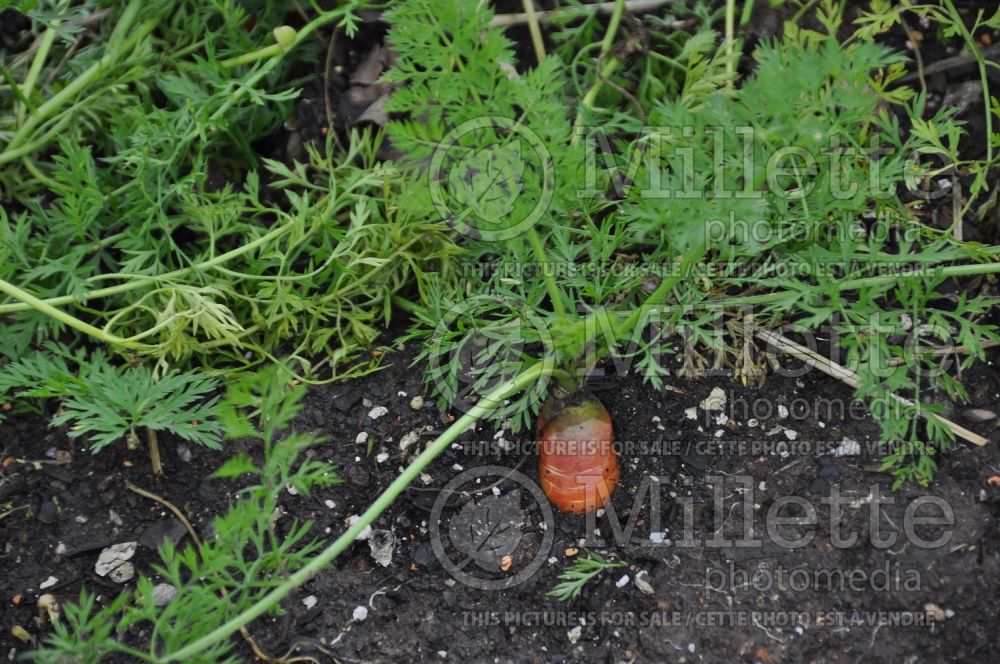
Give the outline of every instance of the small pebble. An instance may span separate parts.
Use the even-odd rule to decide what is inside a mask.
[[[367,607],[363,606],[357,606],[353,611],[352,617],[355,622],[361,622],[365,620],[368,616],[368,611]]]
[[[383,453],[379,453],[376,457],[376,462],[380,464],[384,463],[385,462],[389,459],[389,454],[385,452],[381,452]]]
[[[656,592],[647,579],[649,574],[644,570],[637,573],[635,579],[635,584],[638,589],[645,594],[652,595]]]
[[[935,603],[926,603],[923,608],[925,613],[931,619],[937,622],[945,620],[946,615],[943,609]]]
[[[368,432],[363,431],[358,433],[355,440],[356,444],[364,444],[368,442],[369,436]]]
[[[176,447],[177,456],[185,463],[189,463],[192,459],[192,454],[190,449],[186,445],[180,444]]]
[[[628,574],[624,574],[616,583],[616,588],[622,588],[628,584],[630,580],[630,576]]]
[[[371,420],[376,420],[388,413],[388,409],[384,406],[376,406],[369,411],[368,416]]]
[[[307,610],[311,609],[317,605],[318,601],[315,595],[310,595],[302,599],[303,604]]]
[[[415,395],[410,401],[410,407],[414,410],[421,410],[424,405],[424,398],[420,395]]]
[[[576,644],[582,636],[582,626],[578,625],[567,632],[567,636],[571,644]]]
[[[165,583],[161,583],[154,586],[151,595],[152,599],[155,605],[161,607],[166,605],[177,595],[177,589],[170,584]]]
[[[53,576],[49,576],[46,580],[39,584],[39,589],[45,589],[49,588],[53,586],[58,582],[57,578]]]

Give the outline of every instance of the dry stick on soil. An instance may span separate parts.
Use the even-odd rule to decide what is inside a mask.
[[[147,438],[150,457],[154,474],[159,475],[163,475],[163,470],[159,451],[158,440],[156,432],[154,429],[147,427]]]
[[[183,524],[192,540],[199,549],[202,547],[202,541],[182,511],[169,501],[162,497],[126,481],[126,489],[162,505],[171,511]],[[272,658],[261,650],[245,626],[239,630],[244,639],[253,651],[256,657],[270,664],[285,664],[289,662],[313,660],[312,658],[302,659],[298,658],[288,659]],[[227,597],[226,591],[220,587],[219,592],[223,598]]]
[[[826,358],[812,350],[776,333],[766,330],[757,330],[756,336],[781,352],[797,358],[809,365],[839,380],[852,387],[857,388],[860,383],[860,378],[856,373]],[[945,418],[918,408],[918,412],[926,418],[935,418],[950,429],[954,434],[978,446],[985,446],[989,441],[985,438]],[[891,397],[897,402],[910,407],[916,407],[913,402],[890,392]]]
[[[952,345],[930,350],[920,350],[921,354],[937,357],[953,354],[968,353],[974,352],[965,345],[956,346]],[[892,358],[887,361],[887,366],[899,366],[907,361],[903,358]],[[1000,342],[996,341],[984,341],[981,347],[985,349],[1000,346]]]
[[[605,2],[601,4],[576,7],[570,7],[533,13],[538,22],[548,22],[558,18],[578,16],[584,16],[593,12],[604,14],[612,14],[615,8],[616,2]],[[507,27],[529,23],[533,20],[527,13],[512,13],[495,15],[490,24],[499,27]],[[625,4],[625,9],[631,13],[646,12],[672,3],[675,0],[628,0]]]

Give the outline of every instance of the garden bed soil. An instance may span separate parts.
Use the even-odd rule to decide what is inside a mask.
[[[644,476],[655,476],[663,485],[661,536],[650,532],[648,499],[629,541],[595,549],[628,565],[607,572],[588,584],[579,598],[562,603],[546,595],[586,534],[585,518],[555,513],[553,543],[536,575],[506,591],[479,590],[454,581],[432,550],[428,518],[440,490],[463,469],[489,464],[517,466],[520,456],[475,456],[473,440],[494,440],[493,431],[471,432],[428,467],[425,477],[378,518],[374,528],[393,532],[396,543],[389,566],[376,564],[367,541],[360,541],[285,601],[286,615],[257,621],[250,629],[265,652],[282,653],[294,642],[325,644],[332,661],[539,661],[676,662],[991,661],[998,655],[1000,560],[1000,486],[990,478],[1000,474],[996,420],[971,426],[992,439],[984,448],[961,443],[943,459],[935,484],[926,489],[907,487],[892,494],[888,477],[870,470],[879,460],[866,456],[866,442],[878,439],[877,427],[866,417],[827,418],[826,403],[851,399],[849,388],[812,372],[801,378],[770,376],[762,389],[748,389],[721,377],[694,381],[667,378],[672,389],[653,390],[634,375],[609,376],[593,387],[611,414],[618,440],[657,442],[650,454],[621,457],[622,479],[612,501],[623,522]],[[0,498],[11,512],[3,521],[0,641],[4,657],[27,650],[10,635],[16,624],[35,634],[36,598],[45,591],[70,602],[84,585],[108,599],[122,587],[94,573],[97,554],[107,544],[133,540],[150,543],[177,524],[163,507],[126,489],[130,481],[180,506],[200,533],[233,497],[232,483],[207,478],[235,449],[219,453],[192,446],[188,463],[177,454],[178,441],[162,439],[166,476],[153,477],[145,454],[114,446],[94,456],[38,416],[19,416],[0,425],[5,454],[41,463],[7,462]],[[310,497],[281,494],[286,519],[312,520],[314,535],[330,540],[392,480],[403,463],[398,441],[410,431],[421,431],[421,447],[446,426],[431,402],[417,412],[409,402],[422,391],[418,373],[409,367],[414,347],[391,354],[389,367],[369,377],[311,389],[296,425],[329,438],[314,451],[335,466],[344,482]],[[881,535],[902,527],[906,509],[921,496],[937,496],[955,511],[950,543],[926,550],[900,539],[887,549],[872,544],[871,501],[877,490],[896,503],[881,505]],[[797,549],[780,548],[764,533],[766,511],[782,496],[800,496],[815,505],[817,526],[787,532],[815,532],[812,543]],[[995,352],[989,362],[963,375],[976,408],[993,409],[1000,395]],[[690,530],[696,539],[711,540],[715,532],[734,541],[752,532],[761,547],[681,546],[686,497],[693,508]],[[856,532],[859,543],[843,549],[834,545],[829,506],[819,501],[835,488],[850,501],[838,523],[842,537]],[[684,413],[710,394],[714,386],[727,393],[728,423],[700,409],[695,421]],[[846,439],[860,443],[860,456],[800,453],[809,442]],[[855,590],[815,574],[820,570],[864,573],[870,579]],[[916,626],[877,625],[928,614],[940,620]],[[136,567],[148,574],[156,553],[141,545]],[[933,540],[943,528],[918,525],[917,534]],[[537,480],[537,461],[530,457],[520,470]],[[373,421],[368,403],[385,406],[389,413]],[[595,523],[605,538],[612,530],[606,514]],[[758,449],[726,449],[736,441],[757,442]],[[362,430],[369,431],[372,448],[354,441]],[[528,540],[543,533],[533,522],[524,528]],[[359,605],[369,610],[363,623],[351,618]],[[515,488],[509,480],[498,485],[503,496]],[[747,424],[755,406],[760,417],[756,427]],[[805,404],[818,404],[819,413],[805,414]],[[58,450],[70,463],[51,463]],[[44,591],[39,587],[51,576],[57,581]],[[781,420],[777,403],[791,408]],[[45,503],[59,505],[56,513],[46,513]],[[517,558],[513,572],[531,562]]]

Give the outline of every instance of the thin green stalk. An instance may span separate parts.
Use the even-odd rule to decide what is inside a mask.
[[[160,275],[135,279],[126,283],[74,295],[66,295],[37,301],[48,306],[85,302],[92,299],[120,294],[160,282],[170,280],[187,275],[188,273],[208,271],[254,249],[280,236],[295,225],[295,220],[291,220],[253,241],[201,263]],[[4,314],[27,310],[38,307],[23,304],[0,304],[0,314]]]
[[[530,34],[537,59],[539,63],[546,57],[545,49],[541,31],[533,0],[522,0],[523,7],[527,16]]]
[[[210,646],[232,635],[241,628],[273,608],[286,596],[332,562],[341,553],[355,542],[356,537],[393,503],[400,494],[417,478],[424,468],[466,430],[484,416],[502,404],[507,397],[531,385],[545,376],[552,374],[553,369],[549,363],[537,363],[508,382],[499,386],[483,398],[465,414],[457,420],[422,452],[376,499],[354,524],[306,565],[298,570],[252,606],[209,633],[173,653],[168,653],[161,658],[160,662],[184,661]]]
[[[4,280],[0,279],[0,291],[5,293],[25,303],[27,308],[34,309],[66,325],[108,344],[122,346],[128,348],[142,348],[142,345],[107,333],[85,322],[50,305],[31,294]]]
[[[46,30],[23,83],[20,89],[24,102],[18,109],[16,125],[20,126],[27,112],[34,87],[54,42],[56,35],[55,27],[59,25],[59,21],[57,20]]]
[[[17,157],[12,151],[31,137],[38,126],[58,111],[120,60],[124,55],[153,31],[159,22],[155,19],[149,20],[133,29],[133,24],[139,13],[143,3],[138,0],[134,0],[126,7],[108,43],[116,44],[116,48],[110,48],[103,57],[74,79],[64,88],[33,111],[18,129],[0,156],[0,166]],[[129,37],[122,38],[127,32]]]
[[[566,314],[566,308],[562,298],[562,294],[557,285],[552,271],[544,268],[547,262],[547,256],[538,234],[533,227],[528,230],[527,235],[537,262],[539,263],[539,268],[542,272],[544,281],[553,307],[553,311],[557,319],[561,320],[565,318]]]
[[[835,285],[839,293],[894,282],[904,278],[925,277],[939,274],[945,278],[1000,273],[1000,263],[984,263],[982,264],[966,264],[910,273],[883,275],[846,280]],[[767,304],[780,301],[791,296],[804,296],[809,293],[791,289],[754,295],[712,300],[688,307],[695,308],[711,307],[716,308],[733,308],[761,304]],[[690,305],[672,305],[663,308],[665,312],[681,309]],[[671,277],[674,284],[679,277]],[[637,321],[639,317],[633,313],[633,317]],[[817,293],[822,288],[816,287]]]
[[[958,28],[976,60],[982,85],[982,92],[984,104],[986,135],[989,138],[993,136],[989,81],[986,69],[986,63],[975,39],[966,27],[961,15],[951,0],[944,0],[954,24]],[[993,143],[991,139],[986,141],[987,152],[986,163],[993,163]]]
[[[617,69],[620,63],[618,59],[610,55],[614,41],[625,7],[625,0],[617,0],[616,4],[601,44],[599,59],[606,59],[598,79],[581,100],[581,111],[577,113],[574,123],[574,133],[571,139],[571,145],[577,145],[581,137],[579,129],[583,126],[584,110],[593,108],[598,94],[603,86],[603,80],[610,78]]]
[[[729,75],[731,84],[736,71],[735,52],[735,26],[736,4],[735,0],[727,0],[726,4],[725,19],[725,36],[727,60],[726,61],[726,70]]]

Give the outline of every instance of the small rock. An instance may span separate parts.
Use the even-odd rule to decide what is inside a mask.
[[[787,407],[780,403],[777,407],[778,418],[782,420],[786,419],[789,415],[789,411]]]
[[[376,457],[376,463],[381,464],[386,462],[389,458],[389,454],[385,452],[381,452]]]
[[[329,509],[334,509],[336,506],[336,502],[330,499],[326,499],[323,504]]]
[[[144,531],[139,537],[138,541],[142,546],[155,551],[161,544],[164,540],[168,539],[175,545],[179,543],[187,533],[187,529],[181,521],[177,519],[172,518],[170,519],[164,519],[155,523]]]
[[[55,555],[62,556],[67,554],[68,550],[66,546],[63,542],[59,542],[55,549]]]
[[[296,488],[292,483],[288,483],[284,486],[288,494],[293,496],[297,496],[299,492]]]
[[[924,611],[928,618],[936,622],[943,621],[946,617],[945,612],[941,607],[934,603],[926,603],[923,607]]]
[[[115,581],[121,583],[130,579],[134,574],[134,569],[131,563],[127,563],[135,554],[139,542],[131,541],[112,545],[102,550],[95,565],[95,571],[100,577],[109,576]],[[126,568],[119,572],[117,571],[122,568]]]
[[[154,586],[151,593],[151,597],[155,605],[159,607],[166,606],[177,595],[177,590],[173,585],[165,583],[161,583]]]
[[[388,408],[384,406],[376,406],[371,409],[367,416],[373,420],[376,420],[382,417],[388,413]]]
[[[582,626],[578,625],[567,632],[567,636],[571,644],[576,644],[582,636]]]
[[[622,588],[628,584],[630,580],[630,576],[628,574],[624,574],[616,583],[616,588]]]
[[[53,576],[49,576],[47,579],[39,584],[39,588],[44,590],[49,588],[53,586],[58,582],[57,578]]]
[[[386,567],[391,563],[393,554],[395,538],[392,532],[388,530],[374,530],[369,538],[369,545],[372,557],[379,565]]]
[[[58,506],[52,502],[45,502],[40,505],[37,515],[39,521],[45,524],[51,524],[55,522],[58,512]]]
[[[433,477],[426,473],[421,473],[420,478],[421,482],[425,485],[429,485],[433,483]]]
[[[81,524],[85,524],[89,521],[89,517],[85,516],[87,515],[77,515],[74,519],[76,523]]]
[[[418,546],[417,547],[414,553],[413,560],[414,563],[423,568],[429,569],[435,567],[438,562],[438,560],[431,545],[425,542]]]
[[[636,587],[644,594],[652,595],[656,592],[647,579],[649,575],[644,569],[636,574],[635,581]]]
[[[343,413],[347,412],[356,405],[361,398],[361,393],[357,390],[351,390],[334,398],[334,406]]]
[[[684,412],[687,419],[692,420],[697,420],[697,407],[692,407],[690,408],[686,408]]]
[[[124,583],[130,580],[134,577],[135,571],[133,563],[129,562],[125,562],[111,570],[108,576],[113,581],[117,583]]]
[[[361,605],[356,607],[353,611],[352,616],[353,620],[357,622],[361,622],[365,620],[368,616],[368,611],[367,607]]]
[[[711,391],[708,397],[707,397],[699,404],[702,409],[708,411],[714,411],[721,410],[725,405],[727,400],[725,392],[721,388],[715,387]]]
[[[682,463],[694,470],[701,471],[705,470],[709,463],[708,457],[697,452],[690,452],[692,453],[682,455],[681,458]]]
[[[362,431],[357,434],[355,441],[358,444],[364,444],[368,442],[369,436],[369,432]]]
[[[955,615],[955,611],[951,609],[945,609],[944,613],[945,617],[949,619],[954,617]]]
[[[414,410],[421,410],[424,405],[424,398],[420,395],[415,395],[410,401],[410,407]]]
[[[796,440],[798,437],[798,433],[794,430],[787,429],[783,431],[785,436],[788,440]]]
[[[405,451],[409,447],[419,441],[419,436],[418,432],[414,431],[410,431],[401,438],[399,443],[399,447],[401,451]]]
[[[965,418],[974,423],[982,423],[996,419],[997,415],[995,412],[984,409],[968,409],[963,412]]]
[[[114,525],[119,526],[123,526],[123,521],[119,514],[113,509],[109,509],[109,521]]]
[[[838,457],[845,456],[856,456],[861,454],[861,447],[858,442],[845,437],[841,441],[837,448],[833,449],[833,454]]]
[[[191,451],[187,446],[182,444],[178,444],[176,450],[177,454],[181,461],[185,463],[189,463],[192,459],[192,455]]]
[[[303,604],[307,610],[311,609],[317,605],[318,601],[315,595],[310,595],[302,599]]]

